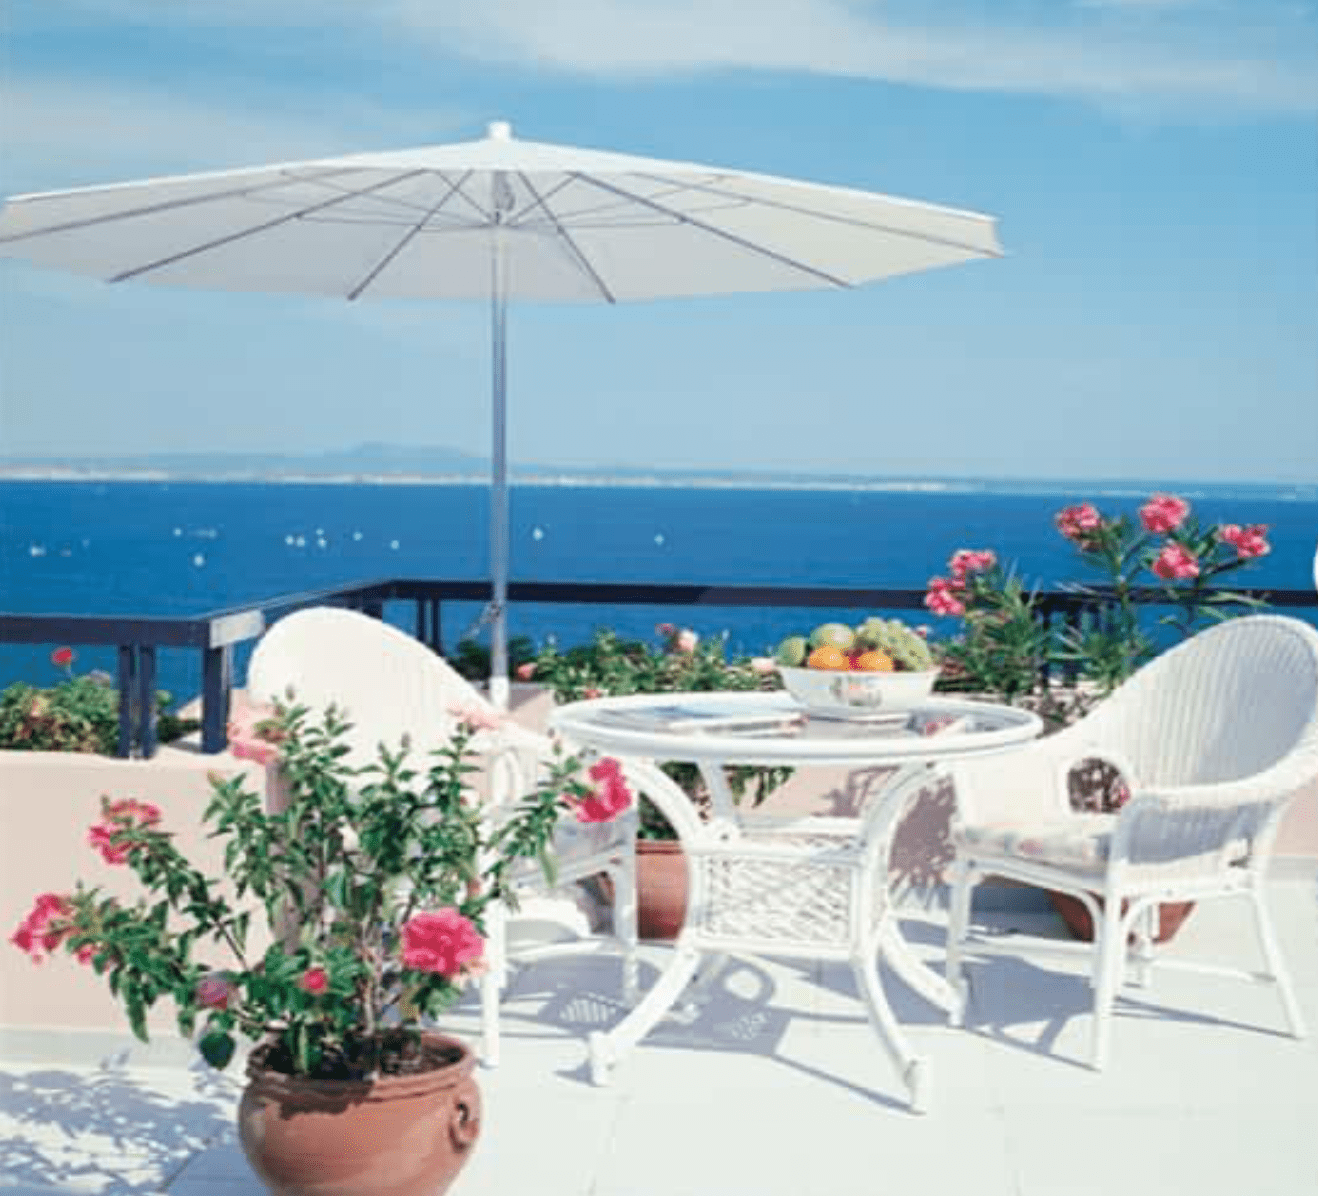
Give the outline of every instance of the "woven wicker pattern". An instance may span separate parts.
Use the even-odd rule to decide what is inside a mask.
[[[802,854],[798,859],[767,858],[729,853],[702,857],[700,863],[708,889],[700,925],[709,935],[722,938],[743,938],[809,944],[841,944],[847,941],[850,930],[849,912],[858,868],[854,852],[849,859],[837,851],[835,841],[820,846],[805,839],[774,844],[794,848]]]

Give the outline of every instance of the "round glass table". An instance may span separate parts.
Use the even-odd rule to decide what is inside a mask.
[[[638,1004],[611,1031],[590,1035],[590,1068],[595,1083],[606,1083],[613,1068],[683,997],[696,1000],[728,956],[747,952],[850,962],[878,1037],[905,1082],[913,1110],[928,1105],[928,1069],[907,1043],[881,985],[879,963],[885,960],[914,990],[948,1012],[959,1000],[945,980],[918,960],[902,935],[890,897],[887,870],[893,835],[914,798],[960,759],[1014,750],[1042,732],[1042,721],[1028,710],[938,696],[909,709],[839,719],[808,714],[788,693],[777,691],[649,694],[593,699],[559,706],[550,716],[550,726],[572,744],[621,759],[632,782],[667,817],[683,847],[688,873],[687,914],[669,962]],[[732,765],[803,767],[822,765],[888,770],[858,817],[814,817],[772,821],[742,817],[724,771]],[[711,797],[711,815],[703,818],[686,795],[658,766],[671,761],[697,764]]]

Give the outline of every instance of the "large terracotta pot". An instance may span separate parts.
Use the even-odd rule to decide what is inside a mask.
[[[1075,939],[1092,942],[1094,935],[1093,921],[1087,908],[1080,899],[1069,893],[1049,890],[1049,898]],[[1159,905],[1157,930],[1153,942],[1163,943],[1171,939],[1194,907],[1194,902],[1167,902]],[[1101,909],[1102,899],[1098,898]]]
[[[425,1032],[422,1046],[431,1069],[372,1081],[305,1079],[262,1068],[256,1051],[248,1065],[249,1082],[238,1108],[238,1136],[249,1162],[273,1196],[437,1196],[447,1190],[468,1157],[480,1130],[481,1098],[473,1076],[474,1054],[457,1039]]]
[[[674,840],[638,840],[637,845],[637,916],[639,937],[643,939],[670,941],[676,937],[682,926],[686,914],[688,881],[686,861],[679,842]]]

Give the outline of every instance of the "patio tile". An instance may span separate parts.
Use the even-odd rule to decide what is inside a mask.
[[[1121,1110],[1034,1110],[1019,1118],[1008,1117],[1007,1133],[1018,1169],[1021,1196],[1198,1196],[1208,1193],[1254,1193],[1260,1196],[1301,1196],[1318,1190],[1318,1150],[1314,1147],[1312,1106],[1303,1104],[1274,1106],[1267,1116],[1254,1115],[1243,1121],[1234,1113]]]
[[[505,1003],[503,1066],[477,1072],[486,1111],[481,1142],[452,1192],[458,1196],[674,1196],[690,1193],[759,1196],[851,1196],[893,1187],[932,1192],[972,1190],[979,1196],[1181,1196],[1304,1196],[1318,1189],[1318,1152],[1313,1133],[1313,1077],[1318,1074],[1318,1037],[1300,1042],[1267,1031],[1281,1025],[1272,991],[1223,978],[1157,973],[1152,989],[1127,989],[1115,1026],[1112,1061],[1101,1075],[1079,1064],[1088,1047],[1089,1001],[1081,960],[999,958],[976,966],[970,1032],[948,1028],[940,1013],[888,976],[890,999],[914,1046],[932,1065],[931,1112],[911,1115],[900,1083],[870,1028],[848,967],[786,958],[737,960],[693,1019],[666,1021],[619,1066],[611,1087],[594,1088],[585,1069],[585,1035],[622,1017],[615,961],[579,958],[544,962],[518,974]],[[0,1190],[11,1196],[263,1196],[234,1139],[232,1119],[242,1076],[215,1076],[203,1068],[79,1068],[62,1064],[0,1067]],[[1318,1030],[1318,907],[1312,882],[1276,886],[1278,928],[1310,1023]],[[1247,925],[1227,905],[1197,910],[1172,950],[1249,964]],[[920,955],[941,962],[943,928],[930,921],[906,928]],[[479,1017],[468,1001],[445,1027],[474,1042]],[[646,948],[650,981],[663,949]],[[1032,929],[1051,933],[1056,922],[1035,916]]]

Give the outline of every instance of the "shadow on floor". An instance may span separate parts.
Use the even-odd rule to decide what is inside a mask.
[[[198,1065],[172,1085],[174,1092],[165,1095],[151,1079],[111,1068],[88,1072],[54,1068],[0,1073],[0,1116],[6,1132],[0,1151],[0,1186],[6,1192],[68,1190],[106,1196],[147,1196],[163,1190],[194,1154],[232,1130],[234,1097],[239,1088],[233,1081]]]

